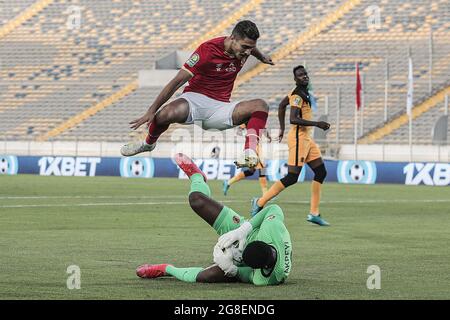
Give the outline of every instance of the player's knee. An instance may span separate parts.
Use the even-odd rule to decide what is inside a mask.
[[[210,273],[208,273],[205,269],[198,274],[196,278],[196,282],[203,283],[212,283],[216,282],[213,277],[212,278]]]
[[[247,177],[252,176],[254,174],[255,170],[254,168],[250,169],[244,171],[244,175]]]
[[[268,103],[264,100],[262,99],[256,99],[255,101],[257,106],[257,110],[255,111],[262,111],[267,112],[269,111],[269,107]]]
[[[153,121],[158,125],[161,126],[167,125],[171,124],[170,115],[170,111],[168,111],[164,109],[163,109],[157,113],[156,114]]]
[[[196,192],[191,192],[189,195],[189,203],[191,207],[194,211],[199,208],[201,208],[204,204],[204,195],[200,192],[198,192],[194,191]]]
[[[159,125],[170,125],[170,124],[184,121],[187,117],[188,115],[189,109],[183,108],[169,104],[169,105],[163,107],[155,116],[155,117],[154,121]]]
[[[327,172],[324,164],[322,163],[321,165],[313,169],[314,175],[314,176],[313,180],[319,182],[319,183],[323,183],[327,175]]]
[[[205,273],[200,272],[197,276],[196,278],[196,282],[203,283],[205,283],[209,282],[208,279],[204,274]]]
[[[286,187],[288,187],[296,183],[297,183],[299,176],[300,173],[296,173],[288,172],[288,174],[283,178],[279,181]]]

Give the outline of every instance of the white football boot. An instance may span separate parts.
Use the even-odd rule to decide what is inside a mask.
[[[123,156],[133,156],[140,153],[145,152],[150,152],[155,149],[156,145],[156,142],[152,144],[148,144],[144,141],[140,142],[134,142],[126,144],[122,146],[120,151]]]
[[[259,162],[259,158],[256,152],[252,149],[245,149],[239,158],[234,162],[237,168],[247,167],[250,168],[254,168]]]

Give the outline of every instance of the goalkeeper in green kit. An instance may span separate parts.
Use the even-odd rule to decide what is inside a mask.
[[[226,282],[239,282],[252,283],[256,285],[274,285],[283,283],[290,273],[292,258],[292,247],[289,233],[284,224],[284,215],[279,205],[270,205],[266,207],[248,221],[231,209],[210,198],[211,193],[206,181],[206,177],[189,157],[180,153],[175,156],[175,161],[190,179],[191,185],[189,196],[189,203],[192,209],[203,219],[216,230],[220,237],[213,251],[214,264],[207,268],[197,267],[179,268],[169,264],[159,264],[155,265],[145,264],[138,267],[136,271],[137,275],[142,278],[156,278],[164,276],[172,276],[182,281],[189,282],[205,282],[209,283]]]

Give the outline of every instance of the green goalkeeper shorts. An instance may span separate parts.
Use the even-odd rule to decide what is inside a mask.
[[[246,221],[244,217],[239,215],[235,211],[228,207],[224,206],[213,225],[213,227],[219,235],[222,235],[237,228],[241,225]]]

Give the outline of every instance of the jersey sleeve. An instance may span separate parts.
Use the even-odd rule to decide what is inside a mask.
[[[301,108],[302,104],[302,99],[299,95],[295,94],[291,94],[289,97],[289,103],[291,107],[294,107]]]
[[[261,271],[259,269],[254,271],[252,279],[253,284],[259,286],[266,286],[270,284],[270,277],[266,277],[262,275]]]
[[[266,207],[257,214],[252,218],[248,221],[251,223],[253,228],[255,228],[260,227],[262,223],[266,220],[273,220],[274,218],[281,219],[281,221],[284,221],[284,215],[281,208],[277,205],[273,204]]]
[[[202,44],[195,50],[191,56],[184,64],[182,68],[187,71],[193,76],[197,73],[198,73],[202,66],[208,61],[209,57],[209,51],[206,44]]]
[[[252,267],[245,266],[243,267],[238,267],[238,277],[241,282],[246,283],[253,283],[253,279],[254,269],[250,268]]]
[[[251,283],[258,286],[265,286],[269,285],[269,278],[263,276],[259,270],[252,269],[252,268],[247,266],[245,267],[238,267],[238,276],[240,281],[244,283]]]

